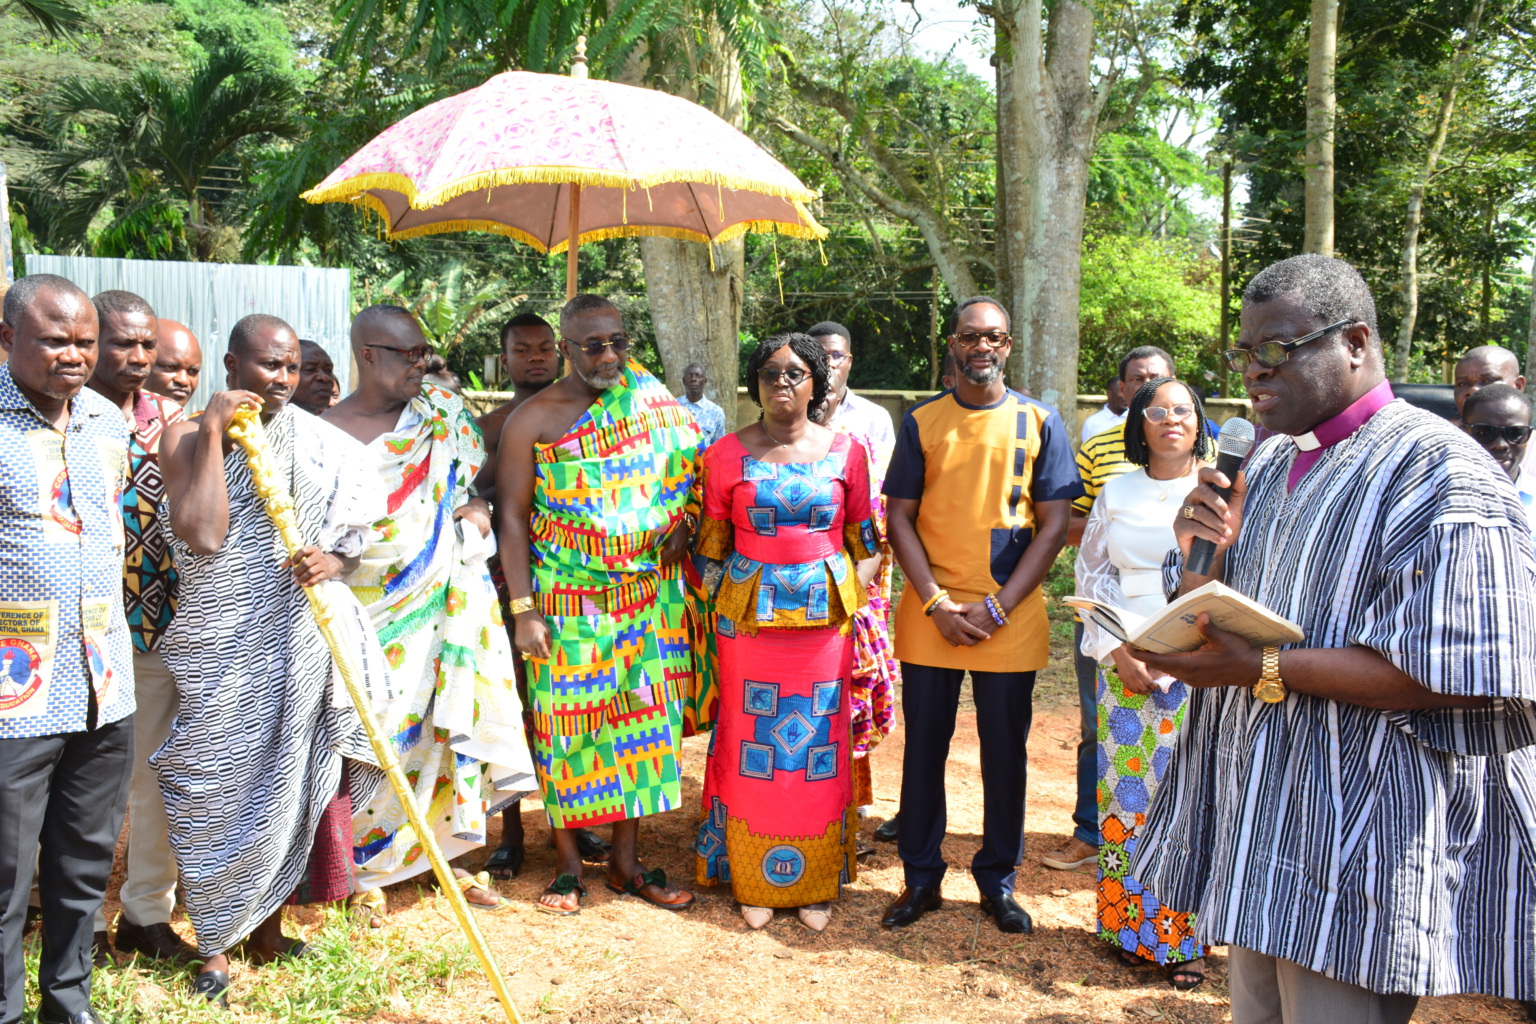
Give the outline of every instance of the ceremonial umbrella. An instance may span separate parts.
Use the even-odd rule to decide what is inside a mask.
[[[507,235],[544,252],[567,252],[567,296],[575,294],[576,245],[614,237],[651,235],[717,243],[750,232],[773,232],[815,240],[827,235],[804,206],[816,196],[785,167],[735,127],[695,103],[657,91],[585,78],[585,58],[579,53],[571,77],[512,71],[413,113],[374,138],[303,197],[313,203],[344,201],[368,207],[383,218],[387,238],[404,238],[460,230],[482,230]]]

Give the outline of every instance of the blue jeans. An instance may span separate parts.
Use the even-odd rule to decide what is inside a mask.
[[[1077,799],[1073,814],[1074,826],[1073,836],[1088,845],[1097,846],[1100,840],[1096,794],[1098,776],[1097,753],[1097,707],[1096,703],[1098,663],[1080,652],[1084,626],[1078,620],[1074,624],[1074,663],[1079,690],[1080,716],[1080,739],[1077,752]]]

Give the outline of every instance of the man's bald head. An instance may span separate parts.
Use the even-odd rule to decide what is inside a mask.
[[[1482,388],[1497,383],[1506,384],[1519,390],[1525,387],[1525,379],[1521,374],[1519,360],[1512,351],[1497,345],[1482,345],[1474,348],[1465,353],[1456,364],[1453,393],[1459,414],[1463,411],[1466,399]]]
[[[202,354],[198,340],[186,325],[172,320],[157,318],[158,343],[154,363],[144,389],[169,398],[183,406],[189,402],[197,386],[202,364]]]
[[[425,344],[425,336],[416,317],[407,308],[392,304],[374,304],[365,308],[357,314],[351,325],[350,340],[354,353],[369,345],[395,345],[402,342],[399,347],[412,348]]]
[[[356,385],[359,391],[398,402],[407,402],[420,394],[427,362],[432,350],[417,319],[408,309],[395,305],[377,304],[366,308],[354,318],[351,329],[351,342],[359,377]]]
[[[255,344],[264,345],[269,338],[279,334],[291,335],[297,344],[297,335],[285,321],[278,317],[266,314],[251,314],[236,322],[229,335],[228,352],[239,357],[246,356]]]

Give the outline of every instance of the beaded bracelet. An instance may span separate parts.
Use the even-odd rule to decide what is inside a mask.
[[[1008,624],[1009,618],[1003,610],[1000,601],[999,602],[994,594],[989,594],[984,599],[985,606],[996,624],[1000,626]]]
[[[940,601],[947,599],[949,595],[946,590],[940,589],[923,605],[923,612],[925,616],[931,616],[935,608]]]

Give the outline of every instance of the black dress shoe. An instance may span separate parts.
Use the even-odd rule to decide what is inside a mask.
[[[1030,915],[1021,907],[1010,892],[991,897],[983,896],[980,900],[980,909],[992,917],[1001,932],[1027,934],[1032,933],[1033,925]]]
[[[104,931],[96,931],[93,935],[93,955],[92,959],[93,967],[102,968],[114,965],[108,933]]]
[[[166,923],[157,923],[141,926],[130,921],[124,916],[119,916],[114,941],[117,950],[124,953],[135,953],[154,959],[164,959],[187,963],[199,959],[196,948],[187,943]]]
[[[40,1007],[36,1020],[41,1024],[107,1024],[92,1007],[80,1013],[66,1016],[62,1015],[55,1016]]]
[[[899,831],[899,815],[894,815],[874,830],[873,834],[875,839],[884,842],[897,842]]]
[[[905,888],[902,894],[887,909],[881,921],[883,927],[903,927],[916,922],[926,914],[941,907],[942,901],[939,889],[917,886]]]
[[[197,974],[191,989],[193,994],[201,996],[211,1003],[217,1004],[220,1008],[227,1009],[229,1005],[227,993],[230,983],[228,973],[216,970],[208,970]]]

